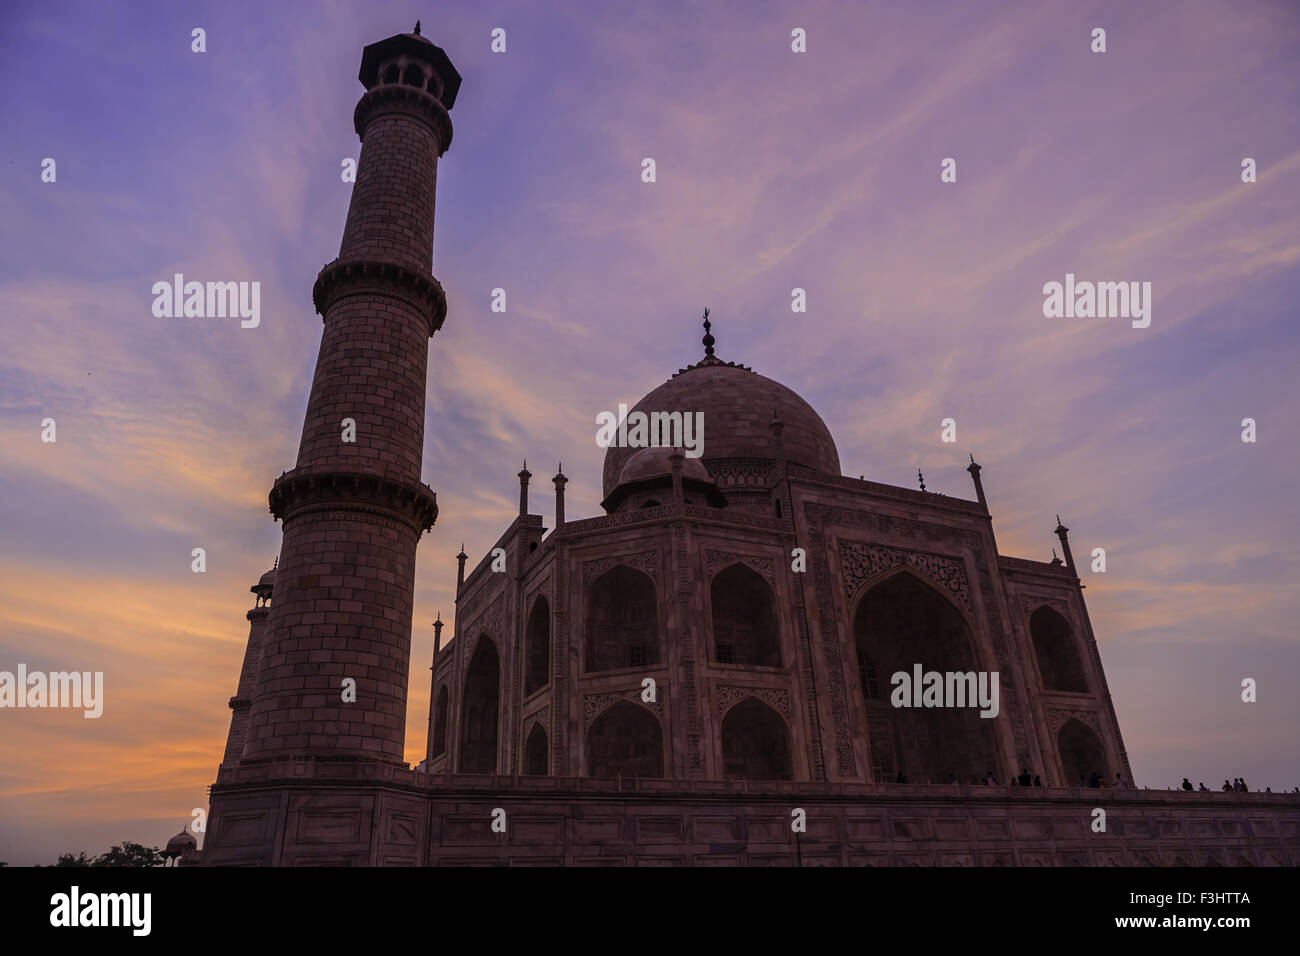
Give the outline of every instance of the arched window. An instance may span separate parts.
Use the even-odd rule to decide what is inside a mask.
[[[891,677],[902,671],[911,682],[916,664],[922,665],[922,671],[968,675],[961,686],[978,688],[980,672],[974,641],[964,617],[945,595],[906,570],[885,578],[861,597],[854,619],[854,637],[867,706],[872,705],[872,676],[875,671],[877,698],[889,703],[895,686]],[[873,719],[887,740],[873,741],[892,754],[890,782],[901,772],[912,783],[948,783],[954,773],[960,780],[984,779],[988,771],[1000,776],[993,719],[981,718],[977,699],[974,706],[950,707],[873,707]],[[986,690],[992,689],[985,677]]]
[[[714,576],[711,587],[714,657],[717,662],[777,667],[781,666],[780,644],[771,588],[763,577],[744,564],[736,563]]]
[[[436,757],[446,752],[446,736],[448,712],[448,694],[445,684],[439,691],[435,711],[432,754]]]
[[[383,81],[386,84],[392,84],[397,82],[400,74],[398,66],[394,63],[390,63],[384,70]]]
[[[657,666],[660,661],[657,603],[654,584],[646,574],[620,564],[601,575],[592,585],[587,602],[587,613],[585,664],[588,672],[640,666]]]
[[[544,595],[538,595],[527,623],[525,645],[525,696],[530,695],[550,683],[550,620],[549,603]]]
[[[658,720],[648,709],[629,701],[620,701],[601,714],[593,723],[587,738],[587,761],[588,775],[594,777],[664,777],[664,759],[662,733]]]
[[[1079,720],[1072,718],[1063,725],[1058,733],[1058,744],[1065,786],[1079,786],[1080,778],[1087,782],[1094,772],[1109,779],[1108,770],[1102,745],[1096,734],[1087,726]]]
[[[403,79],[405,85],[420,88],[424,86],[425,80],[423,71],[418,64],[412,63],[406,67]]]
[[[752,696],[732,707],[724,717],[721,730],[723,757],[726,777],[754,780],[790,780],[794,778],[789,733],[785,722],[775,710]]]
[[[546,776],[549,772],[549,754],[547,736],[540,722],[534,724],[528,736],[525,748],[523,774],[528,775]]]
[[[484,635],[479,638],[465,681],[460,756],[460,771],[466,773],[495,773],[497,768],[499,684],[499,660],[495,645]]]
[[[1030,629],[1036,657],[1044,689],[1084,693],[1089,691],[1072,630],[1065,618],[1048,606],[1042,605],[1030,617]]]

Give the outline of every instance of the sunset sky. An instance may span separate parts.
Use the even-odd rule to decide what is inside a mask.
[[[893,484],[974,498],[965,464],[978,457],[1002,553],[1049,560],[1059,511],[1078,559],[1105,547],[1108,573],[1083,572],[1086,599],[1136,781],[1154,788],[1243,776],[1252,788],[1300,786],[1300,559],[1296,552],[1300,409],[1300,7],[1291,2],[541,3],[135,3],[11,0],[0,38],[0,669],[104,671],[107,699],[98,721],[69,710],[0,710],[0,860],[23,866],[129,839],[160,846],[206,804],[225,742],[256,580],[279,551],[280,529],[266,509],[273,478],[293,466],[322,326],[309,297],[318,269],[337,254],[350,195],[340,162],[360,152],[352,124],[362,46],[422,24],[465,77],[452,114],[456,138],[439,165],[434,270],[449,296],[446,326],[431,340],[424,471],[442,510],[419,549],[406,755],[413,764],[424,754],[434,613],[454,626],[455,555],[463,540],[473,565],[515,515],[521,459],[534,472],[532,509],[552,525],[551,476],[563,460],[570,519],[602,513],[595,415],[635,400],[702,354],[700,313],[709,306],[719,354],[792,387],[818,410],[836,439],[844,473]],[[150,287],[180,271],[187,279],[261,282],[261,327],[243,330],[237,319],[155,319]],[[1042,286],[1065,278],[1153,283],[1152,320],[1044,318]],[[1240,702],[1241,678],[1258,679],[1258,703]],[[791,313],[791,288],[807,289],[808,313]],[[957,159],[957,183],[940,183],[942,158]],[[489,52],[492,28],[507,30],[507,53]],[[808,53],[790,52],[792,28],[807,30]],[[957,419],[957,444],[939,441],[944,417]],[[507,289],[508,312],[489,311],[494,287]],[[1257,160],[1258,183],[1241,182],[1242,158]],[[1258,421],[1258,443],[1240,441],[1244,417]],[[207,53],[191,53],[192,28],[206,29]],[[191,572],[192,548],[207,550],[207,573]],[[1107,53],[1089,51],[1096,26],[1107,29]],[[641,182],[642,158],[656,159],[657,183]],[[57,443],[41,442],[43,418],[57,420]],[[57,182],[41,182],[43,158],[56,159]]]

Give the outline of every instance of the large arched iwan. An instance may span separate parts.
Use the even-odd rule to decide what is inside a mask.
[[[873,724],[889,737],[887,751],[894,755],[894,769],[912,783],[948,783],[954,776],[961,782],[983,781],[990,771],[999,777],[1001,771],[993,719],[980,717],[980,706],[950,707],[890,707],[894,684],[893,675],[902,672],[912,677],[916,663],[926,672],[980,673],[974,641],[967,620],[945,595],[907,570],[889,575],[868,589],[860,598],[854,618],[854,637],[859,660],[869,662],[881,685],[877,691],[886,706],[872,707]]]

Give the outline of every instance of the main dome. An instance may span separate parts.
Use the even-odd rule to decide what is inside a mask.
[[[726,458],[776,459],[776,450],[770,426],[774,411],[783,424],[782,439],[786,461],[838,476],[840,472],[838,453],[830,432],[816,411],[794,391],[741,365],[710,359],[681,371],[642,398],[631,411],[703,413],[702,461]],[[617,486],[625,464],[640,449],[610,445],[606,452],[603,469],[603,493],[607,498]]]

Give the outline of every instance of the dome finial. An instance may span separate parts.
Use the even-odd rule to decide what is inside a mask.
[[[421,23],[418,18],[416,24],[414,28],[414,35],[418,36],[421,35]]]
[[[926,487],[924,481],[923,475],[920,469],[918,469],[918,478],[920,486],[920,490],[925,493]]]
[[[273,567],[272,571],[278,569],[278,555],[277,555],[274,560]]]
[[[702,341],[705,347],[705,354],[706,358],[712,358],[714,355],[714,348],[715,340],[710,331],[711,325],[709,321],[710,310],[706,307],[703,314],[703,324],[705,331]]]

